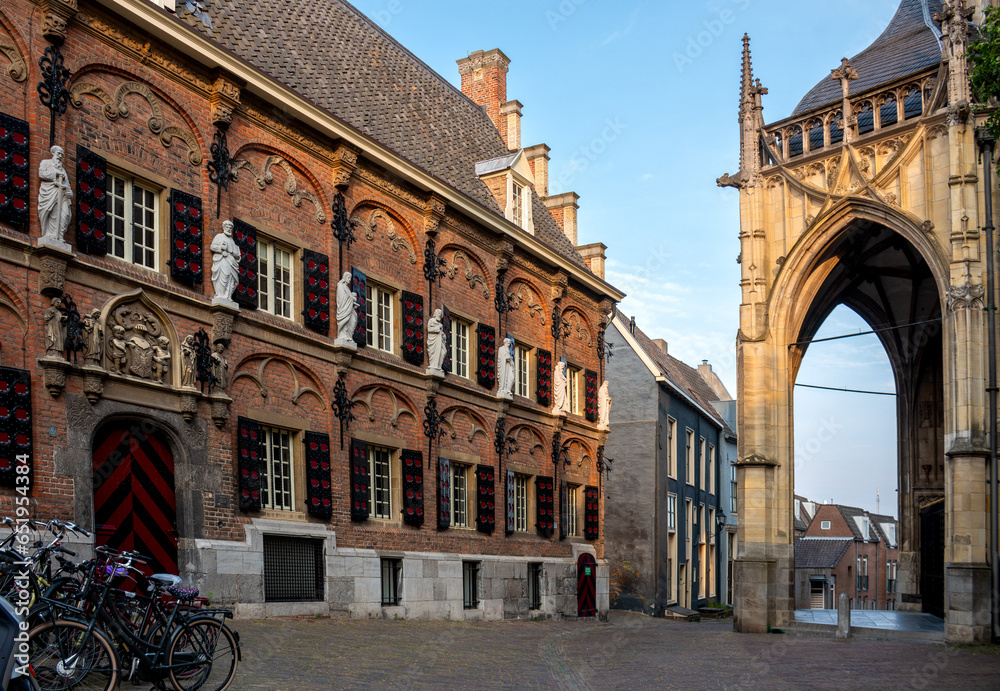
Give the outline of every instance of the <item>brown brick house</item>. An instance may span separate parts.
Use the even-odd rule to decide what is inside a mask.
[[[5,420],[0,437],[0,512],[11,513],[18,465],[31,471],[35,515],[66,517],[98,529],[97,542],[150,552],[156,567],[176,571],[244,614],[328,612],[351,615],[472,618],[577,613],[577,564],[586,567],[597,610],[607,608],[599,463],[606,434],[596,424],[604,319],[621,295],[575,249],[574,208],[546,197],[546,146],[520,149],[518,110],[505,100],[506,55],[494,50],[459,62],[472,84],[490,80],[496,88],[461,93],[345,2],[238,3],[215,0],[198,16],[143,0],[13,0],[0,7],[0,139],[6,157],[0,176],[0,396],[11,396],[26,418]],[[66,186],[53,198],[70,211],[65,242],[44,242],[36,206],[51,143],[65,149]],[[235,306],[217,297],[211,276],[223,220],[232,220],[239,254]],[[43,49],[68,68],[66,110],[54,120],[36,93]],[[429,371],[427,329],[438,308],[447,316],[448,373]],[[344,273],[357,300],[357,328],[338,342],[337,287]],[[499,396],[495,362],[506,334],[515,340],[513,395]],[[566,359],[568,412],[553,413],[553,368]]]

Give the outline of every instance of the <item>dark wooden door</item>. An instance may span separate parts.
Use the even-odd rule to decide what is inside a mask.
[[[578,571],[578,617],[591,617],[596,616],[596,561],[592,554],[584,553],[578,559],[577,565]]]
[[[920,584],[922,611],[943,618],[944,614],[944,536],[945,525],[944,500],[942,499],[935,503],[920,510],[921,527]]]
[[[98,434],[93,454],[96,544],[126,551],[135,549],[152,559],[144,570],[150,573],[178,573],[177,556],[176,505],[174,486],[174,462],[168,446],[158,434],[145,434],[139,425],[125,425],[106,428]]]

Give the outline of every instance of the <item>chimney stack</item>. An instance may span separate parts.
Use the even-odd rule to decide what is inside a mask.
[[[516,100],[512,100],[501,106],[499,113],[506,121],[506,134],[503,139],[507,145],[508,150],[515,152],[521,149],[521,136],[520,125],[522,104]]]
[[[457,61],[460,75],[462,92],[478,105],[482,106],[497,128],[504,142],[508,144],[508,121],[514,119],[517,132],[518,145],[520,138],[520,104],[515,101],[507,103],[506,78],[510,60],[500,49],[494,49],[489,51],[477,50],[467,57]],[[505,113],[501,114],[501,108],[505,108]]]
[[[658,338],[656,339],[652,339],[652,341],[660,350],[664,355],[668,355],[668,343],[663,339]]]
[[[540,198],[545,199],[548,195],[548,167],[550,147],[543,143],[525,148],[525,156],[528,163],[532,170],[533,176],[535,181],[534,188]]]
[[[578,243],[577,230],[577,215],[579,195],[574,192],[567,192],[562,194],[541,198],[544,203],[557,223],[575,247]]]
[[[594,274],[603,280],[605,277],[605,263],[607,246],[600,242],[576,247],[587,265]]]

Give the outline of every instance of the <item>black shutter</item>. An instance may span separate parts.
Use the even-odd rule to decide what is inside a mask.
[[[554,532],[554,496],[553,479],[550,477],[536,477],[537,531],[539,535],[545,538],[551,538]]]
[[[352,438],[350,448],[351,457],[350,461],[351,501],[351,520],[356,521],[366,521],[370,513],[369,504],[370,480],[367,442]]]
[[[597,372],[590,370],[586,370],[584,374],[585,392],[585,416],[588,421],[595,422],[598,420],[598,391]]]
[[[304,283],[305,293],[304,300],[305,308],[303,312],[305,327],[324,335],[329,335],[330,322],[329,259],[327,255],[310,250],[303,250],[303,261],[305,269]]]
[[[403,351],[403,357],[407,362],[420,367],[424,361],[424,332],[425,332],[422,296],[406,291],[401,292],[403,337],[402,341]]]
[[[495,528],[495,476],[493,466],[478,465],[476,470],[477,484],[477,530],[484,533],[491,534]]]
[[[438,529],[449,528],[451,520],[451,488],[450,463],[448,459],[438,457]]]
[[[0,113],[0,220],[10,223],[27,227],[29,220],[30,206],[28,198],[29,190],[29,131],[28,122]]]
[[[201,198],[172,188],[170,197],[171,219],[170,237],[171,245],[169,264],[171,276],[176,280],[190,286],[201,284],[203,279],[203,223]]]
[[[445,357],[442,366],[442,370],[447,373],[451,373],[453,364],[451,334],[451,322],[450,311],[446,306],[442,305],[442,317],[443,335],[445,346]]]
[[[330,459],[330,442],[328,433],[305,432],[304,437],[306,449],[305,457],[306,463],[306,488],[307,510],[309,514],[328,519],[332,516],[332,501]]]
[[[552,405],[552,357],[550,351],[539,349],[536,354],[537,361],[536,372],[536,397],[539,404],[547,407]]]
[[[359,347],[363,347],[367,345],[367,318],[368,314],[367,295],[367,279],[366,274],[357,268],[352,268],[353,282],[353,292],[357,295],[358,301],[356,310],[357,320],[353,338]]]
[[[506,473],[506,534],[512,534],[515,530],[515,473],[509,469]]]
[[[566,481],[562,479],[560,486],[560,516],[559,529],[560,539],[566,539],[568,533],[567,529],[568,517],[568,508],[567,504],[568,500],[568,486]]]
[[[231,299],[244,308],[254,310],[258,309],[258,256],[257,231],[255,227],[239,219],[233,219],[234,227],[233,237],[242,255],[238,266],[239,280]]]
[[[17,488],[18,477],[27,477],[27,486],[22,479],[22,487],[29,492],[33,484],[33,449],[31,387],[30,371],[5,367],[0,367],[0,485]],[[18,473],[18,466],[26,466],[27,472]]]
[[[584,535],[587,540],[597,540],[599,536],[599,492],[597,487],[587,486],[585,489],[585,510]]]
[[[479,324],[477,331],[478,350],[477,365],[477,380],[480,385],[492,390],[496,383],[496,328],[485,324]]]
[[[107,168],[106,161],[103,157],[84,147],[77,146],[77,205],[76,246],[83,253],[98,256],[105,256],[108,250],[107,223]]]
[[[421,451],[403,450],[401,454],[401,461],[403,476],[402,488],[403,492],[403,522],[409,525],[420,526],[424,523],[423,478],[423,457]]]
[[[238,420],[238,445],[239,505],[242,512],[256,512],[262,509],[261,487],[261,475],[263,471],[262,444],[260,425],[257,421],[240,416]]]

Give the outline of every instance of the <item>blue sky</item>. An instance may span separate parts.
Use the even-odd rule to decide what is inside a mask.
[[[672,354],[693,365],[707,358],[734,394],[736,381],[734,338],[738,327],[739,286],[738,193],[716,187],[715,178],[738,167],[737,109],[742,33],[751,35],[755,74],[770,91],[764,98],[764,115],[768,123],[788,116],[802,96],[846,57],[861,51],[881,33],[895,12],[899,0],[710,0],[683,2],[552,0],[489,2],[482,0],[356,0],[355,5],[438,73],[459,86],[456,60],[478,49],[500,48],[511,58],[507,97],[523,103],[522,145],[545,143],[551,147],[550,191],[576,191],[580,196],[579,243],[604,242],[608,247],[608,280],[629,294],[621,306],[649,336],[666,338]],[[802,495],[875,509],[875,487],[881,490],[883,513],[895,513],[896,464],[894,398],[799,390],[796,405],[796,491]],[[888,362],[876,339],[868,337],[817,345],[809,351],[797,381],[821,385],[893,391]],[[866,329],[859,318],[844,307],[833,314],[822,331],[829,336]]]

